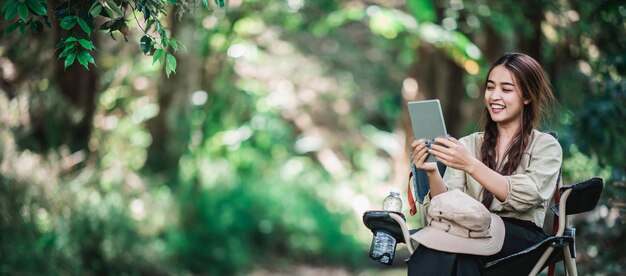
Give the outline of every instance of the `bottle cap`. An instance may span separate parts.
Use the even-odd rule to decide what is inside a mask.
[[[395,196],[399,196],[400,194],[399,190],[396,188],[391,188],[390,191],[390,195]]]

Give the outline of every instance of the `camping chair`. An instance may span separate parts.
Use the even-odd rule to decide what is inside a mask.
[[[593,178],[574,185],[560,188],[558,192],[561,201],[551,208],[558,216],[559,228],[555,234],[536,244],[518,253],[487,263],[485,267],[485,275],[536,275],[549,265],[564,260],[566,270],[569,275],[577,275],[575,257],[575,228],[566,228],[568,215],[576,214],[593,210],[597,204],[603,187],[603,181],[599,178]],[[363,216],[363,222],[374,234],[378,231],[384,230],[391,234],[400,243],[405,243],[410,254],[414,252],[415,248],[411,240],[405,217],[400,212],[376,211],[367,211]]]
[[[594,209],[599,199],[604,184],[601,178],[593,178],[571,186],[561,187],[561,176],[560,171],[556,185],[556,189],[553,200],[555,205],[551,208],[555,215],[553,225],[554,234],[546,239],[518,253],[487,263],[485,267],[485,275],[536,275],[548,266],[550,266],[548,274],[553,276],[554,270],[554,264],[563,260],[567,272],[572,275],[577,275],[575,259],[575,228],[567,228],[567,215],[583,213]],[[376,211],[367,211],[363,216],[364,223],[375,235],[377,231],[384,230],[389,233],[400,243],[405,243],[410,254],[414,252],[415,248],[411,240],[405,217],[400,213],[396,212]],[[412,176],[417,178],[418,185],[428,181],[424,173],[417,172]],[[417,187],[412,187],[410,181],[408,190],[409,201],[413,202],[413,193],[417,194]],[[445,166],[438,162],[438,169],[442,177],[445,171]],[[556,132],[549,132],[552,136],[557,137]],[[424,219],[422,215],[422,226]]]

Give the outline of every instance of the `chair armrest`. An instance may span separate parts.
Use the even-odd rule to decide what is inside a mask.
[[[403,214],[399,212],[381,211],[366,211],[363,216],[363,221],[366,227],[371,230],[374,234],[378,231],[382,230],[388,233],[394,237],[398,243],[405,243],[410,253],[412,254],[414,250],[410,238],[410,234],[406,223],[406,219]]]

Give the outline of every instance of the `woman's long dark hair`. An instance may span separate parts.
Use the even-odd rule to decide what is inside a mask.
[[[513,138],[502,159],[508,161],[498,168],[496,157],[496,147],[499,136],[497,125],[491,118],[487,106],[485,106],[484,113],[484,131],[483,142],[481,148],[481,161],[490,168],[498,172],[503,175],[509,175],[513,174],[521,162],[524,152],[529,145],[533,129],[538,124],[541,114],[545,112],[547,105],[556,102],[547,75],[537,61],[527,55],[519,53],[507,53],[501,57],[490,67],[482,91],[486,91],[488,76],[495,67],[502,65],[508,69],[513,76],[516,87],[520,92],[522,101],[529,101],[523,106],[522,113],[522,121],[519,128]],[[493,194],[485,189],[483,189],[483,204],[489,209],[490,205],[493,200]]]

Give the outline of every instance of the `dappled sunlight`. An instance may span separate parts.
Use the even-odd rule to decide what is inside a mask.
[[[56,40],[64,34],[56,21],[35,34],[41,15],[33,15],[32,1],[7,1],[25,7],[28,23],[18,14],[10,18],[5,8],[0,28],[5,33],[0,44],[0,206],[2,272],[20,274],[273,275],[406,275],[406,269],[400,258],[392,268],[376,266],[366,255],[373,234],[361,223],[364,211],[380,209],[390,189],[399,189],[409,226],[418,225],[420,217],[409,217],[406,191],[412,133],[405,102],[421,99],[440,98],[450,133],[464,135],[480,128],[479,114],[484,109],[482,83],[490,60],[507,50],[535,53],[549,75],[561,103],[554,111],[561,115],[540,128],[558,131],[564,154],[563,181],[569,185],[596,175],[605,179],[605,193],[596,210],[573,218],[580,234],[576,245],[581,274],[610,274],[622,271],[624,256],[603,248],[603,244],[619,244],[624,221],[624,156],[616,153],[624,150],[624,73],[623,34],[624,5],[605,7],[594,2],[576,3],[567,1],[531,7],[523,3],[455,1],[255,1],[233,0],[160,2],[167,14],[141,9],[134,0],[123,5],[116,1],[97,2],[85,14],[101,27],[112,12],[121,28],[103,31],[78,23],[66,33],[74,35],[75,64],[68,67]],[[85,66],[75,57],[85,52],[95,61]],[[144,12],[163,20],[147,22]],[[120,12],[107,10],[119,4]]]

